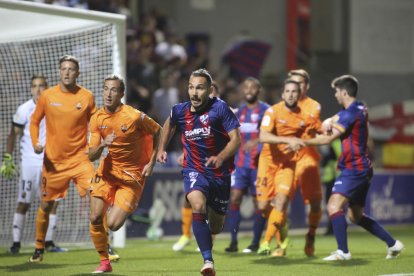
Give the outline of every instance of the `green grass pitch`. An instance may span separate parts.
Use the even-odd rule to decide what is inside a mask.
[[[286,256],[281,258],[273,258],[269,256],[259,256],[255,254],[244,254],[240,251],[250,243],[250,237],[241,237],[239,241],[239,253],[224,253],[224,249],[228,244],[228,234],[219,235],[214,246],[213,253],[217,275],[252,275],[256,276],[267,275],[380,275],[414,275],[414,226],[402,226],[400,227],[386,227],[390,232],[404,243],[406,249],[397,259],[385,260],[386,250],[385,244],[368,233],[351,228],[349,232],[349,247],[352,254],[352,260],[344,262],[326,262],[321,260],[337,247],[333,236],[318,235],[316,239],[316,254],[315,258],[307,258],[303,252],[304,242],[304,235],[292,235],[290,244]],[[125,248],[117,250],[122,259],[118,262],[113,264],[113,272],[109,275],[199,275],[199,270],[202,265],[202,259],[200,253],[195,251],[196,245],[195,240],[181,252],[173,252],[171,248],[175,240],[171,239],[165,239],[157,242],[139,239],[129,239]],[[33,276],[54,275],[88,275],[97,267],[99,260],[98,256],[93,248],[83,248],[69,247],[70,251],[65,253],[46,253],[43,262],[32,264],[27,262],[33,250],[33,247],[24,247],[19,255],[6,254],[7,248],[0,248],[0,275],[29,275]]]

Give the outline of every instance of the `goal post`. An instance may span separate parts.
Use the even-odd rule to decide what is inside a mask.
[[[60,57],[66,54],[75,55],[80,61],[80,75],[78,79],[79,84],[91,90],[95,95],[97,107],[102,106],[103,102],[101,93],[103,80],[106,75],[116,73],[125,77],[126,69],[126,19],[124,15],[114,14],[49,5],[24,1],[10,1],[0,0],[0,16],[2,20],[0,27],[0,89],[3,99],[0,103],[0,143],[1,153],[5,151],[7,136],[10,130],[13,115],[19,105],[30,99],[30,82],[32,75],[40,73],[45,75],[50,86],[56,85],[59,81],[58,62]],[[89,226],[89,200],[85,198],[80,199],[74,185],[70,185],[67,197],[59,203],[57,228],[55,240],[59,243],[76,244],[90,243]],[[12,222],[17,203],[18,184],[19,178],[17,176],[10,180],[0,177],[0,222],[0,246],[10,246],[12,242]],[[23,245],[32,245],[35,239],[35,221],[39,200],[35,199],[26,215],[26,222],[22,240]],[[123,247],[125,240],[125,227],[116,234],[117,247]],[[17,142],[13,154],[15,162],[19,164],[19,145]]]

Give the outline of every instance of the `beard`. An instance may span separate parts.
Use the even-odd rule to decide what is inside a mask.
[[[245,97],[245,101],[250,104],[251,104],[255,103],[258,99],[258,95],[254,95],[251,97]]]
[[[291,104],[289,104],[289,103],[285,101],[285,106],[290,109],[293,109],[297,107],[298,103],[297,101]]]

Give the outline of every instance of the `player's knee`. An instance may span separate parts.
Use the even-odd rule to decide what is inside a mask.
[[[193,211],[194,214],[194,212],[199,213],[205,213],[206,211],[206,205],[202,202],[193,202],[192,204],[191,202],[191,206]]]
[[[98,224],[102,224],[103,222],[103,215],[98,214],[94,213],[91,212],[90,216],[90,220],[91,224],[95,224],[94,225]]]
[[[327,207],[328,212],[330,216],[336,213],[337,213],[343,209],[339,208],[339,206],[335,204],[328,204]]]
[[[18,203],[16,210],[16,213],[22,214],[26,214],[26,213],[29,209],[30,208],[30,204],[28,203],[20,203],[22,202]]]
[[[219,223],[215,224],[210,224],[209,226],[211,234],[214,235],[218,234],[223,231],[224,225],[222,224],[218,224]]]

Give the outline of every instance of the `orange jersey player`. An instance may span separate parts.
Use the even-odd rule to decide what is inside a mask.
[[[30,133],[35,152],[41,154],[45,148],[42,176],[41,193],[41,201],[36,220],[36,249],[29,262],[42,262],[45,243],[45,237],[48,224],[49,214],[53,205],[54,201],[65,197],[68,189],[70,180],[74,180],[81,196],[86,195],[90,180],[94,173],[94,169],[86,154],[88,123],[91,116],[96,110],[93,94],[88,90],[76,84],[76,80],[79,75],[79,62],[75,57],[67,55],[61,58],[59,62],[60,81],[58,85],[44,91],[39,98],[34,112],[31,118]],[[46,144],[42,145],[39,141],[39,125],[44,116],[46,123]]]
[[[283,101],[270,107],[266,112],[261,123],[260,141],[265,143],[261,152],[259,160],[258,179],[257,183],[259,207],[266,213],[269,213],[269,202],[273,200],[274,208],[270,210],[268,228],[264,240],[257,253],[267,253],[270,251],[269,244],[270,240],[276,231],[280,231],[284,225],[286,220],[288,205],[296,190],[296,185],[294,180],[297,163],[299,156],[297,150],[304,145],[298,138],[305,137],[315,130],[318,126],[314,121],[312,117],[298,106],[300,91],[299,83],[289,79],[285,83],[284,89],[282,95]],[[285,252],[275,251],[276,257]]]
[[[125,85],[122,77],[115,75],[111,75],[105,78],[103,90],[104,107],[96,112],[92,117],[90,123],[91,136],[89,146],[89,159],[93,161],[100,158],[104,148],[108,147],[108,153],[105,158],[101,160],[100,164],[91,182],[91,220],[90,230],[93,242],[101,260],[100,264],[94,273],[111,272],[112,268],[108,257],[107,237],[103,224],[103,218],[109,206],[112,206],[108,216],[108,227],[113,231],[118,230],[124,223],[126,219],[137,207],[143,190],[146,176],[151,176],[155,160],[161,126],[142,112],[137,110],[130,106],[122,104],[121,100],[124,95]]]
[[[308,222],[309,226],[304,249],[305,254],[310,257],[314,255],[315,250],[314,245],[316,230],[319,224],[322,214],[321,208],[322,196],[322,188],[320,178],[320,172],[319,165],[320,157],[319,153],[315,147],[304,147],[299,153],[299,158],[296,165],[295,182],[299,184],[304,203],[310,205],[308,216]],[[295,70],[291,70],[288,74],[289,78],[299,83],[301,87],[301,95],[298,104],[298,106],[314,120],[315,129],[320,129],[321,125],[320,118],[321,106],[317,101],[309,97],[308,93],[310,86],[310,78],[308,73],[302,69]],[[301,138],[305,139],[315,138],[315,132],[311,132]]]

